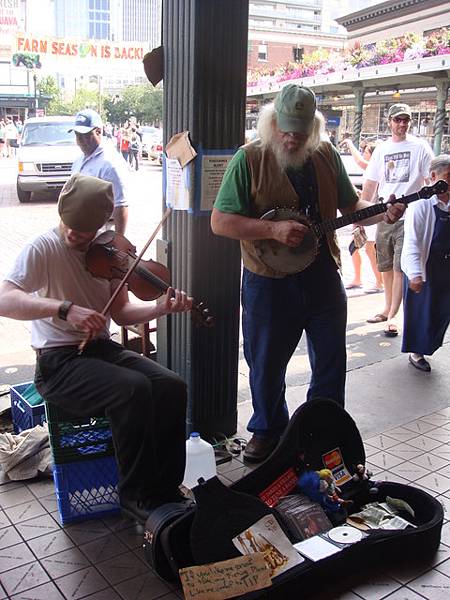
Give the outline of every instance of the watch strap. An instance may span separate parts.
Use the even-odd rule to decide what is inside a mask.
[[[58,317],[62,320],[66,321],[67,319],[68,313],[70,309],[73,304],[73,302],[65,300],[61,304],[58,309]]]

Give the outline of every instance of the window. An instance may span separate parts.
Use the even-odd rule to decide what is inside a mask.
[[[293,47],[292,51],[293,53],[293,58],[294,62],[299,63],[302,61],[304,52],[304,48]]]
[[[261,61],[267,61],[267,45],[265,44],[260,44],[258,47],[258,60]]]

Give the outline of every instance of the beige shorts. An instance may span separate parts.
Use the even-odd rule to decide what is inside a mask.
[[[377,224],[376,241],[376,254],[378,270],[384,272],[392,270],[397,271],[401,271],[400,261],[403,243],[404,231],[404,221],[399,221],[393,224],[388,224],[383,221]]]

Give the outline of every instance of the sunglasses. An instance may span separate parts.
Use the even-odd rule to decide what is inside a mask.
[[[408,116],[406,117],[393,117],[393,121],[396,123],[409,123],[410,121],[410,117]]]

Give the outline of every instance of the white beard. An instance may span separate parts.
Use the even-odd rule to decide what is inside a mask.
[[[283,148],[282,144],[278,144],[273,139],[271,146],[280,167],[284,170],[290,167],[291,168],[298,169],[302,167],[310,156],[311,152],[309,147],[305,145],[294,152],[288,152]]]

